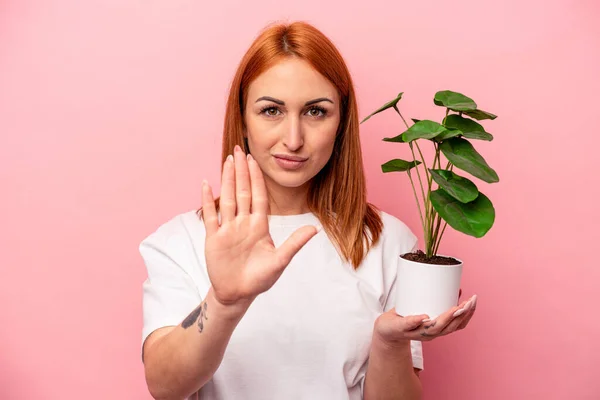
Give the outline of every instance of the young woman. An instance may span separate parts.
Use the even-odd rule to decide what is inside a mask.
[[[419,399],[422,391],[418,373],[423,367],[421,343],[466,327],[477,303],[474,297],[431,321],[425,315],[399,316],[393,310],[396,268],[399,255],[412,250],[418,240],[404,223],[367,203],[360,143],[357,105],[351,77],[338,49],[319,31],[306,23],[270,26],[255,40],[241,61],[233,82],[227,104],[222,147],[223,164],[220,199],[215,200],[209,183],[202,183],[203,209],[180,214],[160,227],[140,244],[140,251],[149,273],[144,288],[143,358],[148,388],[156,399],[200,398],[205,399]]]

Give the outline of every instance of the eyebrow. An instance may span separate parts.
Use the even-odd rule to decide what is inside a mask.
[[[281,100],[268,96],[264,96],[257,99],[256,102],[263,101],[270,101],[282,106],[284,106],[285,102]],[[314,99],[306,102],[304,106],[309,106],[317,103],[325,101],[334,104],[334,102],[330,99],[325,97],[321,97],[321,98]]]

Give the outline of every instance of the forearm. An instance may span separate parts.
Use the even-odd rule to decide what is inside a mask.
[[[374,335],[370,353],[364,391],[364,400],[416,400],[422,398],[422,387],[419,377],[415,374],[412,361],[412,357],[410,345],[410,341],[403,342],[392,346],[383,342]]]
[[[227,307],[219,303],[215,298],[211,288],[201,305],[177,327],[166,335],[158,339],[151,347],[145,356],[144,362],[148,387],[153,397],[157,399],[182,399],[200,389],[213,375],[221,363],[226,347],[235,328],[245,313],[249,304],[245,306]]]

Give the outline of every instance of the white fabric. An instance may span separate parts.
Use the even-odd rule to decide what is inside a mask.
[[[393,308],[396,269],[399,255],[413,250],[417,238],[403,222],[388,214],[382,213],[384,228],[380,242],[372,248],[358,270],[343,262],[325,233],[319,233],[295,256],[281,277],[270,290],[258,296],[234,331],[220,367],[212,378],[200,391],[200,399],[287,399],[361,399],[374,321],[382,312]],[[178,215],[160,227],[140,244],[140,251],[147,268],[148,278],[143,285],[143,341],[152,332],[161,327],[178,325],[199,304],[209,289],[210,283],[206,269],[204,254],[205,231],[203,224],[194,211]],[[270,233],[277,247],[300,226],[319,223],[312,213],[290,216],[269,216]],[[413,366],[423,369],[422,342],[412,342]]]

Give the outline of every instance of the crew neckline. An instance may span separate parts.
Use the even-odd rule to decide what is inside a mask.
[[[313,225],[317,225],[321,223],[318,218],[313,212],[307,212],[307,213],[287,215],[268,215],[269,225],[274,226],[294,226]],[[197,210],[192,210],[185,214],[195,217],[199,221]]]
[[[268,215],[270,225],[285,226],[308,225],[312,224],[314,225],[319,223],[317,216],[311,212],[306,213],[289,215]]]

